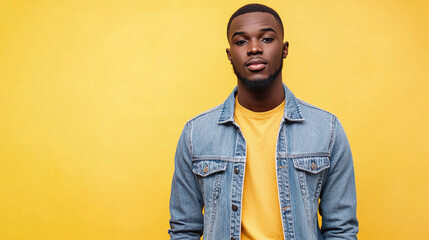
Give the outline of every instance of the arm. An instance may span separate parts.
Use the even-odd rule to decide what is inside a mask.
[[[335,120],[333,139],[331,154],[331,165],[325,178],[321,193],[319,209],[322,217],[322,222],[321,231],[324,239],[357,239],[358,227],[358,223],[356,215],[356,193],[353,163],[350,147],[344,131],[337,118]]]
[[[199,239],[203,232],[203,216],[202,212],[203,204],[203,199],[196,179],[192,171],[191,132],[191,123],[188,122],[181,135],[177,147],[175,157],[175,168],[172,183],[170,201],[170,228],[168,232],[170,235],[171,239]]]

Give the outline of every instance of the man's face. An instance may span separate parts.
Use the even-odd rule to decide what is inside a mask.
[[[282,40],[283,33],[280,25],[273,15],[268,13],[254,12],[244,14],[237,17],[232,21],[228,33],[228,37],[230,48],[226,50],[228,58],[232,63],[234,71],[237,76],[249,90],[255,90],[267,88],[281,72],[283,58],[286,58],[288,49],[288,42],[283,43]]]

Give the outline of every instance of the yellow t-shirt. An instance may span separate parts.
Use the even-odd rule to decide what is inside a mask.
[[[245,170],[242,206],[242,214],[241,239],[245,240],[252,239],[263,240],[267,239],[271,240],[284,239],[278,193],[276,174],[276,165],[275,148],[281,120],[284,113],[285,102],[284,101],[278,106],[270,111],[262,112],[254,112],[245,108],[239,104],[236,97],[235,106],[235,120],[239,126],[246,140],[247,146],[247,156]]]

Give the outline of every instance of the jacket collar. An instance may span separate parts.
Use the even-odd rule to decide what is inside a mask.
[[[304,121],[304,117],[302,115],[300,108],[296,102],[297,100],[293,93],[289,90],[285,84],[283,84],[285,95],[285,105],[283,118],[289,121],[293,122],[297,122]],[[217,123],[220,124],[224,124],[230,122],[234,122],[235,98],[237,91],[237,87],[235,87],[232,93],[228,97],[223,104],[221,113]]]

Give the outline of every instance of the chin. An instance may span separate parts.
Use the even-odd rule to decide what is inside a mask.
[[[247,76],[245,76],[245,78],[251,81],[261,81],[266,79],[270,77],[270,75],[268,74],[254,73],[252,74],[251,74]]]

